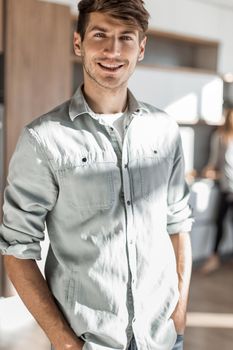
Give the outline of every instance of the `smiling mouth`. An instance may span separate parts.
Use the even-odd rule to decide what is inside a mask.
[[[123,66],[123,64],[119,64],[115,65],[117,64],[98,63],[99,66],[104,70],[108,72],[116,72],[120,70]]]

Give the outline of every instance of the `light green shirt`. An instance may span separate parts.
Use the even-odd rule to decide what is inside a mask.
[[[102,123],[90,115],[80,87],[72,99],[34,121],[24,129],[10,163],[8,185],[5,191],[4,218],[0,233],[0,245],[2,253],[25,259],[40,259],[41,254],[40,243],[44,238],[45,222],[47,226],[50,244],[45,271],[48,284],[59,306],[75,333],[86,341],[84,350],[95,350],[126,349],[134,332],[139,350],[151,349],[171,350],[177,337],[171,316],[179,298],[175,256],[169,234],[190,231],[192,221],[188,201],[188,189],[184,180],[184,163],[178,126],[174,120],[152,106],[136,101],[132,94],[128,92],[128,118],[125,124],[126,129],[123,146],[119,146],[115,128]]]

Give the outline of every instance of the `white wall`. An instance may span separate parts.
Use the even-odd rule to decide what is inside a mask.
[[[130,79],[129,86],[138,99],[150,103],[163,110],[165,110],[177,120],[177,121],[186,123],[195,122],[200,118],[204,119],[211,123],[217,123],[221,120],[222,110],[223,82],[217,75],[192,73],[177,71],[170,71],[146,68],[139,65]]]

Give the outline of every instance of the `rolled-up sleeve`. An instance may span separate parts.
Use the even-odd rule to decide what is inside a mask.
[[[176,145],[175,153],[168,189],[167,201],[168,205],[167,216],[167,230],[169,234],[173,234],[181,232],[190,232],[193,222],[192,212],[188,203],[189,199],[189,189],[187,184],[185,180],[185,167],[182,146],[180,135],[178,134]]]
[[[4,195],[3,218],[3,222],[0,229],[0,252],[4,255],[12,255],[18,258],[27,259],[41,259],[41,251],[40,242],[44,239],[45,221],[47,213],[53,209],[57,196],[57,187],[53,171],[44,151],[34,130],[25,128],[18,142],[17,146],[10,163],[6,189]]]

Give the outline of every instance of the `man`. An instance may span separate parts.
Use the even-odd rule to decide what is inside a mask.
[[[192,221],[187,203],[188,192],[184,179],[184,165],[178,128],[172,119],[154,107],[137,101],[127,89],[128,80],[136,65],[144,56],[148,15],[142,0],[82,0],[79,4],[78,32],[74,34],[74,48],[76,55],[81,57],[84,71],[84,83],[70,100],[27,126],[21,136],[11,162],[5,195],[4,218],[1,234],[1,246],[9,276],[27,307],[44,330],[56,350],[159,349],[182,349],[191,264],[190,243],[188,233]],[[46,282],[39,271],[35,260],[40,258],[40,242],[44,237],[45,221],[48,229],[50,244],[45,270]]]

